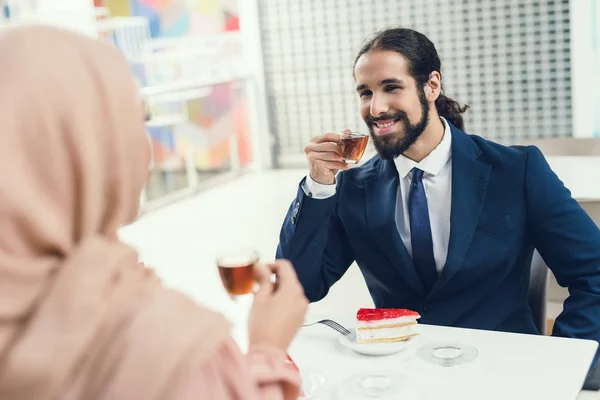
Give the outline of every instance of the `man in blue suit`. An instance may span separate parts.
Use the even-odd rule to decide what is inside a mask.
[[[302,181],[282,227],[277,256],[291,260],[310,301],[319,301],[355,260],[360,268],[376,307],[407,308],[420,312],[422,323],[522,333],[538,333],[527,300],[532,252],[537,249],[561,285],[569,288],[570,294],[554,326],[553,335],[600,340],[600,231],[550,168],[540,151],[534,147],[506,147],[464,132],[462,114],[467,108],[442,94],[440,61],[434,46],[423,34],[407,29],[391,29],[379,33],[361,49],[355,61],[354,73],[361,114],[369,129],[378,154],[360,167],[351,169],[342,161],[337,134],[330,133],[311,139],[305,150],[309,163],[309,175]]]

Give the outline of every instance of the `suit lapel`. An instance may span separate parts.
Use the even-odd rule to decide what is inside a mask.
[[[432,294],[447,284],[461,266],[468,250],[480,218],[484,203],[491,169],[490,165],[478,160],[481,151],[474,141],[466,134],[451,125],[452,133],[452,191],[450,224],[451,226],[447,258],[445,266],[438,280],[432,289]]]
[[[417,292],[423,293],[423,287],[410,257],[400,237],[396,224],[396,203],[399,181],[398,173],[395,164],[391,161],[380,160],[379,171],[365,186],[367,224],[373,238],[394,267],[398,269],[402,275]]]

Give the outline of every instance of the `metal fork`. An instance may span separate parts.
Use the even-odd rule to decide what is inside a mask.
[[[313,323],[302,325],[302,327],[306,327],[314,325],[319,323],[328,326],[333,329],[339,332],[343,335],[346,336],[351,334],[352,332],[347,329],[338,323],[332,320],[328,319],[324,319]]]

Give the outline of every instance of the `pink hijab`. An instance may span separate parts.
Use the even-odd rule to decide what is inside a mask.
[[[127,64],[115,49],[96,40],[53,28],[16,28],[0,34],[0,161],[0,371],[0,399],[24,400],[67,399],[103,400],[129,398],[150,400],[177,397],[181,369],[210,356],[228,336],[228,325],[221,316],[199,307],[182,295],[166,290],[148,270],[138,264],[136,252],[117,240],[117,228],[136,219],[140,193],[145,183],[149,161],[149,149],[143,126],[143,109]]]

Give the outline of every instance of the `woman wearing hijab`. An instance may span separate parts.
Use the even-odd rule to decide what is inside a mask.
[[[165,289],[151,271],[138,264],[136,252],[118,239],[117,228],[136,220],[141,192],[145,183],[150,157],[143,124],[143,109],[126,61],[115,49],[94,39],[53,28],[31,27],[11,30],[0,34],[0,160],[0,289],[0,399],[23,400],[83,399],[88,400],[153,399],[296,399],[299,388],[299,374],[285,363],[285,351],[302,322],[308,303],[289,263],[283,261],[261,268],[260,285],[250,316],[248,355],[242,355],[229,335],[227,322],[221,315],[202,308],[178,292]],[[267,278],[273,270],[279,277],[277,289]]]

